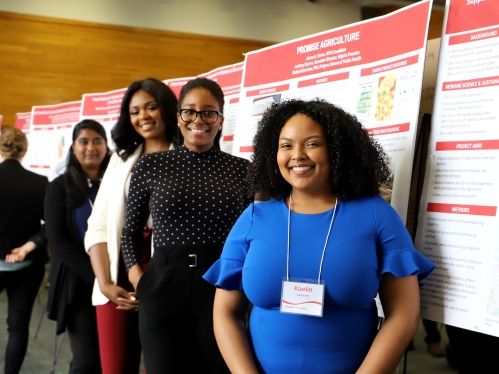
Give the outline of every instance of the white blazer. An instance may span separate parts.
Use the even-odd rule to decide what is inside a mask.
[[[124,162],[117,154],[113,154],[102,180],[92,211],[91,215],[88,220],[88,228],[85,237],[84,243],[87,253],[93,245],[100,243],[107,243],[107,248],[109,256],[110,268],[110,276],[113,284],[117,283],[122,230],[125,224],[126,202],[126,192],[127,180],[141,154],[144,146],[140,145],[132,155]],[[92,299],[93,305],[102,305],[108,303],[109,299],[101,293],[98,283],[96,278],[94,285]]]

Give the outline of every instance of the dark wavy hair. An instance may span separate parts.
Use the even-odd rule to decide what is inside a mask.
[[[72,206],[77,206],[81,205],[88,194],[89,189],[88,184],[87,177],[76,157],[71,146],[69,149],[67,158],[66,169],[63,175],[67,196],[67,203]],[[72,137],[72,146],[82,130],[85,129],[93,130],[103,138],[106,142],[107,152],[100,166],[99,174],[102,178],[110,160],[110,151],[108,146],[107,148],[107,136],[104,127],[97,121],[87,119],[80,122],[74,127]]]
[[[286,182],[280,173],[277,162],[278,143],[281,130],[288,120],[293,116],[300,113],[306,115],[322,126],[327,139],[329,158],[331,184],[333,191],[339,199],[353,199],[365,196],[373,196],[379,193],[379,186],[388,179],[390,175],[387,156],[376,140],[369,136],[365,128],[359,123],[357,119],[340,108],[323,100],[302,101],[297,99],[293,99],[279,104],[274,103],[264,114],[258,125],[258,129],[253,141],[254,149],[253,161],[249,168],[248,177],[249,189],[251,193],[261,193],[265,198],[274,199],[284,197],[290,194],[292,188],[290,184]]]
[[[179,112],[183,102],[187,94],[194,89],[204,89],[208,91],[216,100],[219,105],[221,114],[223,113],[225,100],[223,91],[219,85],[214,81],[203,77],[199,77],[186,83],[182,88],[179,96],[178,107]],[[222,131],[218,131],[214,139],[214,146],[220,150],[220,140]],[[180,130],[178,130],[178,135],[180,144],[183,144],[184,140]]]
[[[178,144],[176,119],[177,105],[177,100],[174,94],[169,87],[159,80],[152,78],[134,81],[128,88],[122,100],[119,119],[112,129],[111,134],[113,140],[116,146],[116,152],[124,161],[135,152],[136,149],[144,142],[144,138],[136,132],[131,123],[130,118],[129,106],[132,97],[137,91],[142,90],[146,92],[152,96],[158,104],[162,120],[165,124],[165,131],[167,139],[175,144]]]

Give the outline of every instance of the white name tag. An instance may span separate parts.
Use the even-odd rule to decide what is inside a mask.
[[[322,317],[323,313],[323,309],[325,285],[323,280],[319,285],[316,280],[306,280],[302,279],[298,280],[291,279],[288,282],[285,277],[282,284],[280,311],[279,312],[313,316],[318,317]]]

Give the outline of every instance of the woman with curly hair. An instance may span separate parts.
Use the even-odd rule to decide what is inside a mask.
[[[419,324],[419,301],[418,278],[422,279],[432,271],[434,265],[415,250],[410,237],[395,210],[380,197],[378,188],[389,176],[387,156],[356,119],[336,106],[321,100],[311,101],[291,100],[273,106],[264,114],[254,140],[254,155],[248,178],[251,192],[262,194],[272,200],[257,205],[251,204],[237,221],[227,239],[220,260],[205,274],[205,279],[217,287],[214,308],[214,327],[218,345],[232,373],[392,373]],[[379,332],[375,296],[379,292],[386,320]],[[254,304],[249,325],[250,339],[246,336],[244,321],[248,300]]]

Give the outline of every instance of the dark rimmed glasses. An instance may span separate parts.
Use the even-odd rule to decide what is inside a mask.
[[[198,115],[200,116],[202,121],[206,124],[212,124],[216,122],[219,116],[223,116],[223,114],[217,111],[205,110],[207,111],[198,111],[190,109],[181,109],[179,112],[182,121],[187,122],[194,122]]]

